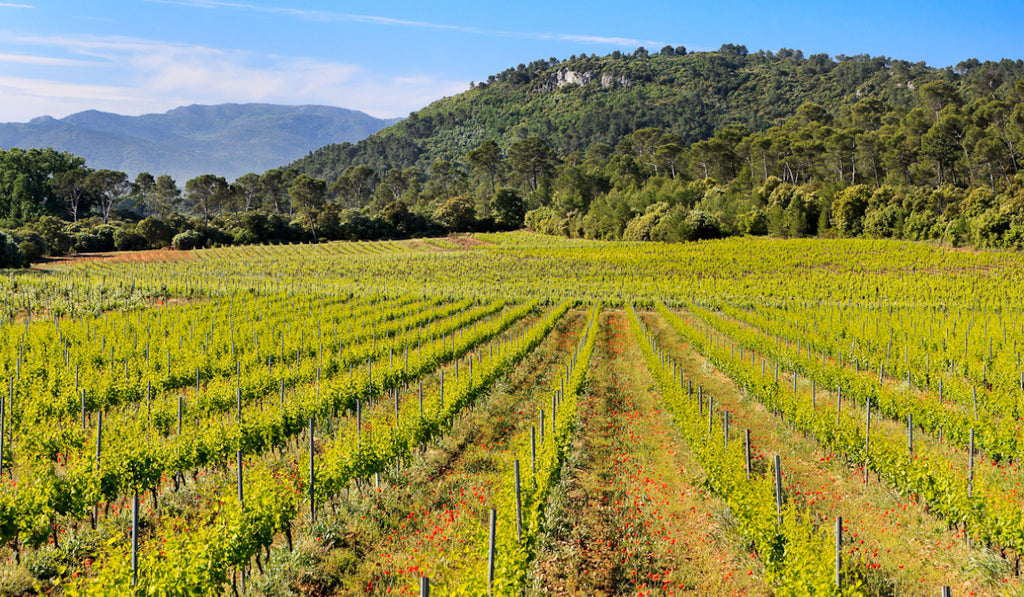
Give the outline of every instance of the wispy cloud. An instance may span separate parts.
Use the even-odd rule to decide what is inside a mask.
[[[69,98],[121,103],[130,102],[137,102],[144,97],[128,88],[112,86],[82,84],[40,79],[12,77],[0,77],[0,90],[3,90],[3,98],[0,102],[5,102],[11,97],[20,97],[32,100],[48,100],[62,98]]]
[[[10,54],[0,53],[0,62],[44,66],[85,66],[94,65],[95,63],[86,61],[42,56],[19,54]]]
[[[0,39],[36,47],[43,53],[91,57],[92,61],[24,54],[0,54],[0,61],[73,68],[77,80],[88,79],[90,67],[116,71],[118,78],[103,86],[40,78],[0,76],[0,120],[19,121],[46,114],[61,117],[87,108],[130,114],[161,111],[181,105],[197,103],[258,102],[293,104],[324,104],[356,109],[381,117],[403,116],[442,96],[454,94],[467,88],[469,83],[425,75],[388,77],[368,71],[359,65],[299,57],[279,56],[119,36],[37,36],[0,33]]]
[[[214,0],[146,0],[152,3],[211,9],[223,8],[284,15],[310,21],[325,22],[352,22],[382,25],[391,25],[472,32],[478,31],[471,27],[449,25],[379,16],[306,9],[300,9],[285,7],[261,6],[243,3],[225,2]]]
[[[642,45],[658,46],[666,43],[619,36],[585,35],[560,33],[508,31],[394,18],[382,16],[270,6],[260,6],[252,4],[214,0],[146,0],[150,2],[208,9],[231,9],[284,15],[311,21],[326,22],[351,22],[378,25],[398,26],[453,31],[478,35],[525,39],[554,40],[593,45],[606,45],[631,48]]]
[[[31,9],[36,7],[27,4],[5,3],[0,3],[0,8],[26,8]]]

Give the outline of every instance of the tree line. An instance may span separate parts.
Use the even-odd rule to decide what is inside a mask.
[[[249,173],[231,182],[215,174],[203,174],[186,181],[183,188],[169,175],[138,174],[133,181],[125,172],[89,168],[82,157],[48,148],[0,150],[0,267],[18,267],[46,257],[71,253],[139,250],[168,247],[182,249],[235,244],[313,242],[329,240],[361,240],[446,234],[450,231],[514,229],[522,225],[524,210],[518,195],[501,189],[492,204],[496,217],[477,217],[476,206],[449,192],[462,187],[454,166],[443,172],[439,168],[426,175],[413,168],[380,178],[368,167],[356,167],[331,184],[292,168],[274,168],[261,174]]]

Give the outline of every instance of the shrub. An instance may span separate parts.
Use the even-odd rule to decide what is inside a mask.
[[[13,238],[22,252],[24,264],[27,266],[30,263],[39,261],[47,252],[47,244],[45,239],[39,234],[33,230],[24,228],[12,233]]]
[[[769,222],[768,217],[763,210],[757,209],[744,215],[741,221],[741,228],[747,234],[755,236],[763,236],[767,234]]]
[[[172,242],[172,246],[177,250],[192,250],[204,246],[205,240],[202,234],[193,230],[188,230],[173,237]]]
[[[0,232],[0,268],[15,268],[22,267],[25,263],[22,251],[12,237],[6,233]]]
[[[831,207],[836,229],[844,236],[849,237],[859,236],[863,229],[863,221],[871,194],[870,189],[865,185],[857,185],[846,188],[836,195]]]
[[[134,230],[128,229],[118,229],[113,236],[115,248],[119,251],[135,251],[145,249],[149,246],[149,242],[147,241],[146,237]]]
[[[686,232],[685,238],[689,240],[703,240],[721,238],[722,233],[720,221],[713,215],[697,210],[693,210],[687,217],[684,223],[684,227]]]
[[[99,238],[99,248],[95,250],[102,252],[109,252],[115,250],[115,246],[114,235],[118,229],[114,226],[109,224],[104,224],[95,227],[92,231],[92,234]]]
[[[72,240],[73,242],[72,247],[74,251],[78,253],[93,252],[99,252],[104,250],[104,240],[100,237],[89,232],[78,232],[73,235]]]
[[[47,246],[45,254],[52,255],[63,255],[69,252],[72,248],[72,237],[66,232],[67,225],[64,221],[52,216],[42,216],[35,222],[29,226],[41,235],[45,241]]]
[[[660,202],[648,206],[643,215],[639,215],[631,220],[627,225],[623,235],[623,240],[632,241],[650,241],[652,231],[669,209],[668,203]]]
[[[144,237],[149,247],[156,248],[162,247],[170,245],[173,235],[172,229],[165,223],[157,218],[150,217],[144,219],[138,223],[136,229],[139,234]]]

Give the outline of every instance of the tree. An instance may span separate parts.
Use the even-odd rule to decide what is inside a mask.
[[[529,137],[521,141],[512,144],[509,149],[509,157],[515,170],[520,176],[530,192],[537,190],[540,179],[549,175],[553,171],[556,160],[556,156],[547,143],[538,137]]]
[[[186,184],[185,192],[188,205],[195,211],[202,214],[204,222],[208,222],[212,212],[222,209],[229,196],[229,187],[224,177],[219,177],[212,174],[203,174],[189,180]]]
[[[683,151],[682,147],[675,143],[668,143],[659,146],[656,151],[654,156],[655,164],[668,169],[673,180],[677,179],[677,162]]]
[[[880,185],[879,166],[882,161],[882,156],[884,149],[884,145],[881,135],[876,131],[869,131],[857,135],[856,140],[857,154],[862,163],[868,165],[873,176],[874,183],[876,187]]]
[[[103,224],[108,223],[110,213],[114,204],[131,193],[132,186],[124,172],[102,169],[89,174],[86,180],[86,185],[99,201]]]
[[[46,253],[49,255],[63,255],[70,251],[72,246],[72,241],[66,230],[67,227],[66,222],[53,216],[42,216],[37,220],[28,226],[40,235],[44,240],[46,244]]]
[[[1003,84],[1003,78],[1000,72],[995,68],[987,68],[980,73],[976,81],[976,85],[979,91],[989,95],[990,99],[995,100],[995,91]]]
[[[451,197],[452,186],[463,174],[457,167],[447,160],[436,160],[431,167],[432,180],[437,181],[442,188],[446,199]]]
[[[830,124],[832,120],[832,116],[821,106],[817,104],[808,102],[798,107],[796,114],[792,120],[797,124],[805,126],[812,123],[818,123],[824,125]]]
[[[260,175],[250,172],[238,178],[230,185],[232,193],[238,200],[239,204],[243,206],[243,213],[248,213],[251,209],[255,208],[260,192]]]
[[[857,135],[863,131],[857,129],[848,129],[837,131],[831,131],[832,134],[828,135],[825,141],[825,145],[833,162],[833,167],[838,175],[840,183],[844,183],[848,164],[850,175],[850,184],[856,184],[856,163],[854,159]]]
[[[377,180],[376,172],[367,165],[357,165],[346,168],[341,177],[330,186],[330,192],[342,199],[343,206],[347,208],[356,208],[365,206],[369,201],[376,186]]]
[[[409,185],[408,181],[401,170],[397,168],[392,168],[387,171],[384,176],[380,186],[378,188],[378,193],[383,186],[390,193],[392,201],[400,201]]]
[[[959,153],[957,149],[957,141],[950,128],[943,121],[939,121],[928,130],[921,139],[921,155],[934,159],[936,170],[936,186],[940,186],[948,179],[956,184],[955,172],[953,165]]]
[[[958,106],[962,105],[962,100],[959,94],[954,87],[945,81],[941,80],[936,80],[922,85],[920,89],[920,96],[923,102],[934,114],[937,119],[940,111],[948,105],[954,105]]]
[[[443,203],[434,213],[434,219],[441,223],[449,230],[454,232],[470,230],[475,222],[475,204],[472,198],[464,195],[460,195],[452,198]]]
[[[470,166],[487,174],[490,181],[491,192],[492,196],[496,193],[496,180],[501,164],[501,150],[497,143],[492,139],[488,139],[475,149],[469,152],[467,156]]]
[[[259,187],[266,210],[275,213],[283,213],[283,208],[290,205],[287,191],[293,179],[298,175],[298,170],[280,168],[266,171],[260,176]]]
[[[144,219],[137,224],[136,229],[139,234],[144,238],[150,247],[156,248],[170,245],[173,237],[172,230],[161,219],[149,217]]]
[[[869,131],[874,131],[878,129],[881,123],[882,116],[886,113],[887,109],[886,105],[879,99],[875,97],[865,97],[856,103],[852,109],[853,118],[855,126],[862,128]]]
[[[322,180],[310,176],[306,174],[300,174],[294,180],[290,186],[288,191],[292,201],[293,208],[301,215],[305,216],[309,224],[315,243],[317,239],[314,221],[315,214],[323,205],[326,192],[326,183]]]
[[[844,236],[851,237],[860,235],[862,231],[864,218],[871,194],[870,189],[865,185],[856,185],[846,188],[838,193],[832,203],[832,213],[835,226]]]
[[[3,232],[0,232],[0,269],[9,268],[18,268],[23,266],[23,254],[21,250],[13,237]]]
[[[180,203],[181,199],[181,192],[173,178],[165,173],[157,177],[154,190],[152,194],[152,209],[161,219],[166,220],[176,209]]]
[[[412,231],[415,216],[409,210],[407,205],[401,201],[393,201],[387,205],[383,211],[384,218],[392,228],[396,234],[403,236],[409,235]]]
[[[678,236],[688,240],[705,240],[718,238],[722,236],[721,224],[717,217],[699,210],[693,210],[685,219],[683,223],[683,229]]]
[[[89,173],[87,169],[75,169],[57,173],[53,178],[52,185],[55,191],[63,200],[67,207],[73,222],[77,222],[80,211],[85,211],[88,207],[88,201],[89,197],[86,183]]]
[[[0,217],[20,224],[45,214],[60,215],[64,213],[64,199],[53,189],[52,182],[53,177],[60,173],[73,170],[84,169],[84,159],[66,152],[58,152],[50,148],[40,149],[36,148],[28,149],[12,148],[7,150],[0,149]]]
[[[136,211],[144,213],[150,210],[151,197],[156,187],[156,181],[152,174],[148,172],[140,172],[136,177],[132,187],[133,193],[136,199]]]
[[[512,189],[499,189],[490,202],[490,206],[494,215],[495,219],[499,226],[506,229],[511,230],[517,229],[523,226],[526,209],[525,203],[520,195]]]
[[[652,127],[647,127],[633,132],[631,136],[633,150],[640,161],[649,165],[654,169],[655,175],[658,175],[658,162],[655,157],[657,149],[661,144],[660,140],[663,135],[659,129]]]

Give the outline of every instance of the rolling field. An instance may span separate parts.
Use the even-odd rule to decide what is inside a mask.
[[[682,245],[577,241],[517,233],[443,239],[225,248],[65,261],[0,276],[0,595],[420,595],[426,581],[434,595],[942,595],[1023,595],[1024,499],[1021,495],[1024,403],[1024,261],[1015,253],[959,251],[919,244],[860,240],[735,239]]]

